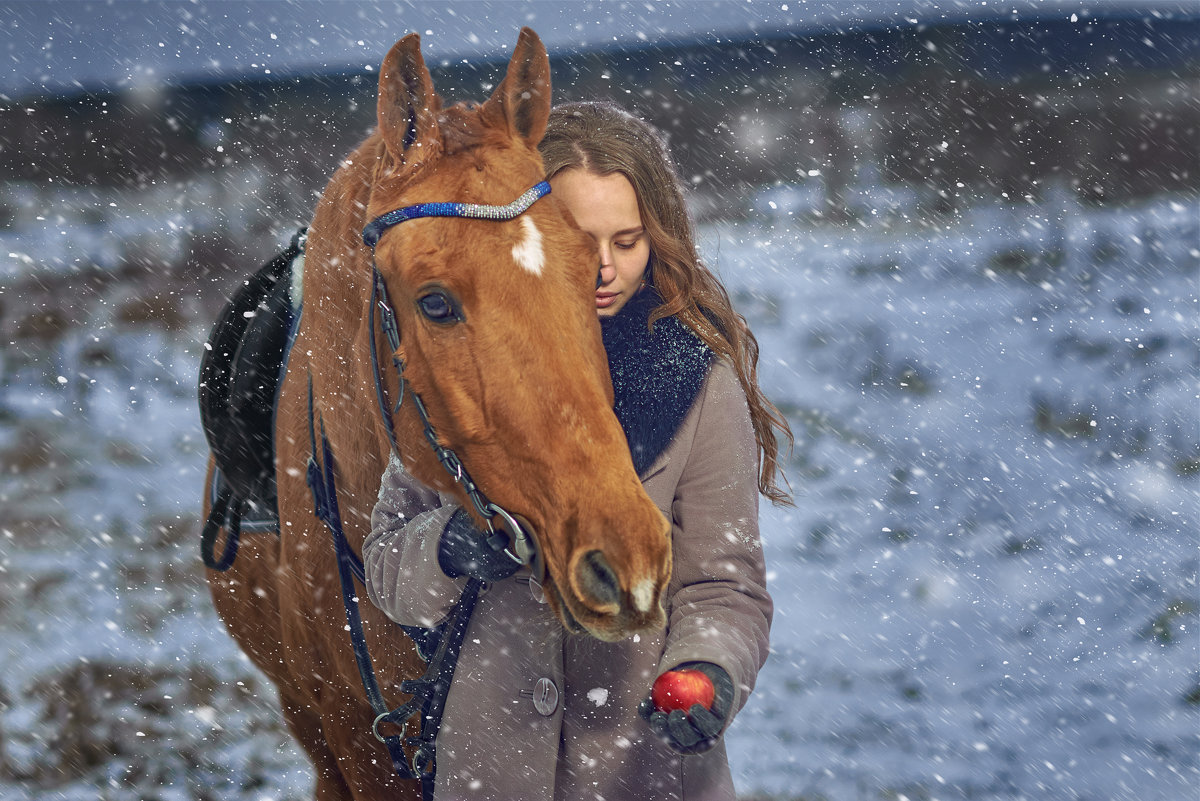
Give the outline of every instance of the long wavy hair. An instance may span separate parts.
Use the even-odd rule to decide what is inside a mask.
[[[695,244],[694,227],[686,208],[681,182],[663,135],[656,128],[614,104],[603,102],[582,102],[559,105],[552,110],[547,131],[539,147],[549,178],[564,170],[577,168],[602,176],[619,173],[631,182],[638,200],[640,214],[650,242],[649,277],[665,302],[651,313],[650,323],[674,314],[717,354],[728,359],[733,365],[746,396],[759,453],[759,492],[776,503],[792,503],[780,460],[780,438],[791,447],[795,439],[785,418],[760,390],[757,379],[758,345],[743,316],[734,310],[723,284],[702,262]]]

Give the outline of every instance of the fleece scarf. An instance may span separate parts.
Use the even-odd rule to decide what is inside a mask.
[[[698,394],[711,364],[713,353],[689,328],[674,316],[657,319],[651,332],[648,328],[649,314],[662,303],[662,298],[651,285],[633,296],[615,316],[600,318],[603,342],[607,352],[615,399],[614,411],[625,433],[636,472],[641,477],[669,445]]]

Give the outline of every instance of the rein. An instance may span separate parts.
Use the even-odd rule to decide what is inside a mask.
[[[409,701],[394,709],[388,708],[374,671],[364,632],[355,580],[365,585],[365,567],[345,536],[337,500],[334,457],[321,419],[320,465],[317,460],[316,416],[313,409],[312,380],[310,374],[308,388],[309,431],[312,453],[307,464],[307,480],[314,500],[314,514],[329,528],[334,542],[340,585],[352,647],[368,703],[376,714],[371,727],[373,735],[387,748],[395,771],[401,779],[420,779],[424,801],[432,801],[435,770],[435,743],[443,709],[464,637],[483,583],[474,577],[467,582],[446,623],[434,629],[401,625],[401,629],[413,640],[422,659],[426,661],[426,670],[419,679],[401,681],[400,690],[411,695]],[[422,716],[417,736],[406,737],[409,718],[419,712]],[[400,734],[386,735],[379,730],[384,723],[400,726]],[[417,747],[410,762],[402,749],[405,744]]]
[[[311,373],[307,390],[311,455],[307,467],[307,481],[314,500],[314,514],[328,526],[334,541],[347,624],[361,678],[369,702],[376,715],[372,725],[373,735],[388,748],[396,774],[403,779],[420,779],[425,800],[432,799],[436,760],[436,737],[461,646],[483,582],[474,578],[469,579],[446,622],[436,629],[401,626],[416,645],[427,666],[420,679],[401,681],[400,690],[411,695],[409,702],[389,711],[376,678],[365,638],[354,581],[366,584],[362,561],[345,537],[337,501],[334,457],[321,420],[321,456],[319,465]],[[453,450],[441,444],[420,396],[408,387],[403,360],[399,358],[400,338],[396,315],[388,297],[385,282],[375,262],[375,247],[385,231],[404,221],[426,217],[456,217],[502,221],[513,220],[551,190],[544,180],[510,203],[498,206],[466,203],[425,203],[396,209],[372,220],[363,231],[363,241],[372,251],[372,294],[368,302],[371,359],[378,408],[394,454],[401,457],[392,417],[400,409],[407,392],[423,426],[424,436],[443,467],[463,489],[474,509],[488,523],[487,543],[519,564],[533,564],[539,556],[532,538],[509,512],[486,498]],[[375,336],[376,308],[379,314],[379,324],[390,348],[397,379],[396,403],[389,410]],[[422,715],[419,735],[406,737],[408,719],[419,711]],[[379,729],[384,722],[402,727],[400,735],[382,735]],[[496,515],[502,519],[513,539],[491,526]],[[405,756],[401,744],[417,747],[410,762]]]

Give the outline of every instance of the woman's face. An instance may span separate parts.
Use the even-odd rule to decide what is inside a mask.
[[[550,179],[553,194],[566,206],[581,229],[596,241],[600,258],[600,285],[596,288],[595,301],[598,315],[602,317],[615,315],[641,287],[650,257],[650,243],[641,219],[635,189],[624,175],[617,173],[602,176],[577,168],[570,168],[560,172]]]

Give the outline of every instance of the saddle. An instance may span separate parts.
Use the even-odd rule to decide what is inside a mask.
[[[208,337],[200,366],[198,396],[202,426],[216,466],[210,491],[211,509],[202,537],[202,556],[207,567],[223,571],[233,564],[242,530],[278,531],[274,435],[277,395],[298,316],[291,294],[293,271],[302,268],[305,228],[296,233],[290,244],[243,283],[223,307]],[[227,530],[226,546],[220,559],[214,555],[214,544],[221,527]]]

